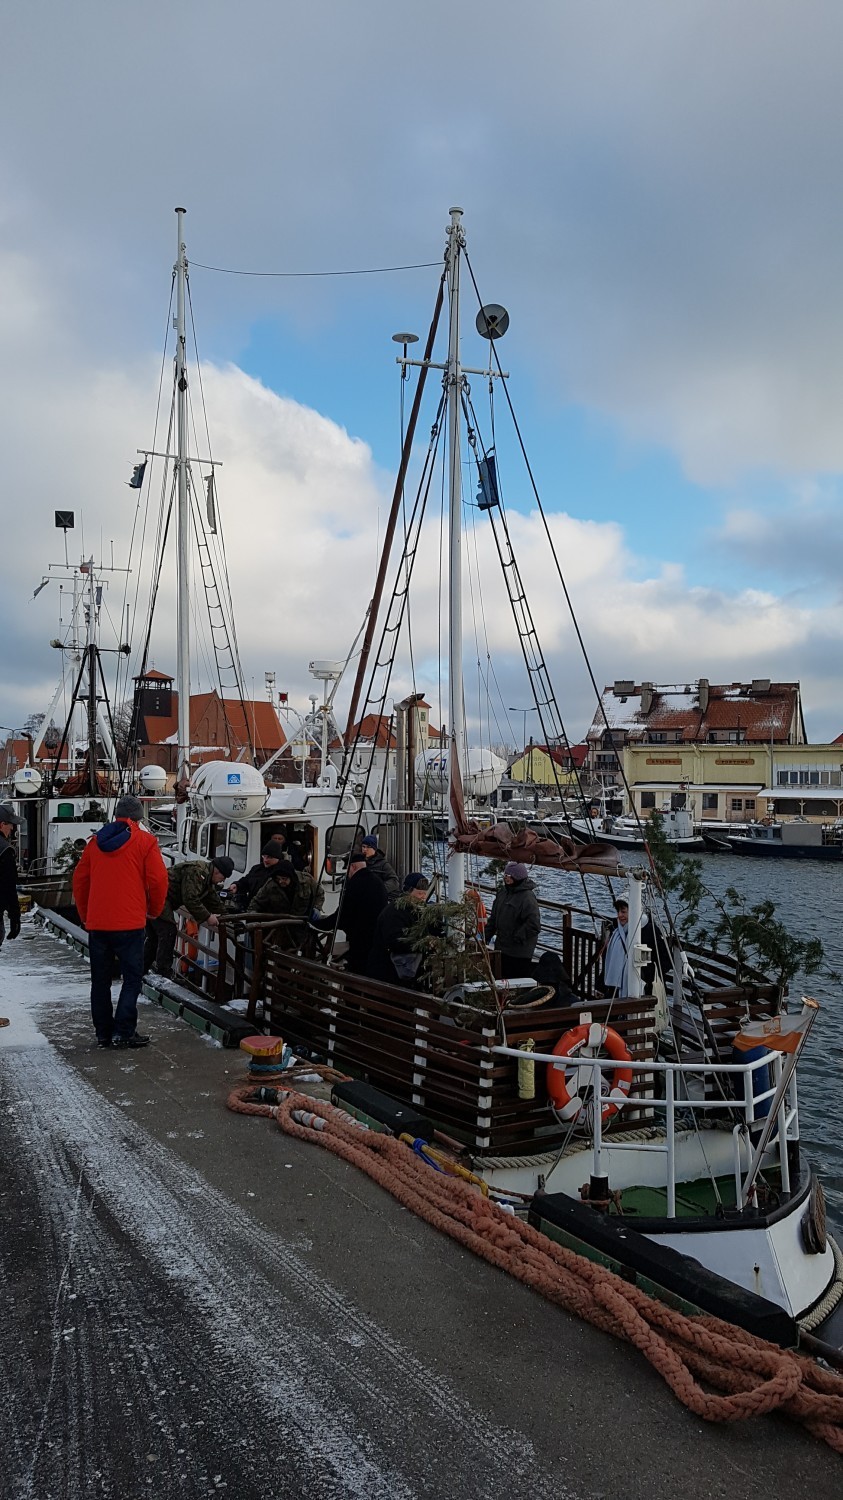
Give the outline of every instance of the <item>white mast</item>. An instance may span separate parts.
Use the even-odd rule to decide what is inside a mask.
[[[461,227],[462,209],[455,207],[450,210],[451,220],[448,230],[447,262],[450,305],[449,344],[447,377],[450,456],[449,471],[449,705],[451,737],[449,759],[449,781],[452,792],[456,776],[464,786],[461,774],[464,726],[462,655],[461,474],[461,416],[462,374],[460,364],[459,280],[460,276],[460,251],[466,241]],[[465,879],[463,854],[452,854],[447,864],[447,894],[451,901],[463,900]],[[448,810],[449,832],[455,828],[455,817],[451,797]]]
[[[187,261],[183,233],[184,208],[177,208],[178,235],[176,325],[177,336],[175,362],[177,421],[177,633],[178,744],[177,751],[177,781],[186,784],[190,775],[190,732],[189,723],[190,701],[189,617],[190,597],[190,525],[187,478],[187,400],[185,298]],[[177,834],[181,834],[186,817],[187,802],[178,802],[177,807]]]

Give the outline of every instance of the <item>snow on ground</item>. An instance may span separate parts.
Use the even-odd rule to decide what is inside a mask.
[[[90,1415],[117,1390],[142,1418],[141,1443],[183,1481],[192,1461],[184,1430],[196,1425],[181,1410],[185,1392],[170,1387],[166,1360],[181,1358],[189,1317],[192,1355],[204,1362],[203,1389],[211,1402],[217,1372],[224,1368],[232,1399],[245,1404],[257,1423],[282,1436],[285,1460],[304,1477],[308,1495],[357,1500],[410,1500],[417,1495],[410,1433],[395,1444],[398,1411],[425,1413],[416,1442],[434,1431],[443,1452],[460,1450],[477,1472],[490,1474],[488,1495],[499,1493],[492,1474],[507,1474],[507,1491],[538,1477],[532,1444],[475,1409],[424,1362],[309,1263],[299,1230],[271,1232],[214,1184],[214,1145],[210,1141],[207,1177],[144,1127],[121,1090],[110,1099],[77,1070],[78,1045],[66,1056],[39,1031],[39,1014],[48,1030],[66,1005],[66,1037],[84,1036],[88,995],[84,961],[41,934],[0,955],[0,1013],[9,1014],[13,1025],[0,1035],[5,1145],[25,1193],[37,1194],[38,1208],[29,1219],[49,1225],[50,1268],[39,1302],[52,1309],[47,1381],[33,1374],[43,1341],[23,1327],[14,1355],[21,1369],[18,1393],[5,1417],[20,1500],[40,1500],[59,1479],[66,1500],[88,1493],[89,1466],[109,1463],[101,1434],[89,1436]],[[148,1309],[130,1282],[120,1291],[129,1324],[137,1316],[146,1354],[138,1365],[136,1342],[113,1337],[105,1315],[114,1298],[108,1268],[128,1256],[156,1286],[170,1285],[163,1306],[174,1305],[179,1323],[170,1330],[146,1329]],[[54,1451],[54,1431],[62,1430],[61,1454]],[[90,1301],[73,1301],[81,1284]],[[571,1492],[555,1485],[557,1500]]]

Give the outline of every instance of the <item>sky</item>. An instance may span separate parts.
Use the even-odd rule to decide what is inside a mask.
[[[310,659],[347,657],[369,603],[401,439],[396,330],[428,331],[451,205],[462,205],[468,251],[482,300],[505,304],[512,324],[497,350],[596,680],[800,680],[810,739],[842,732],[843,207],[837,171],[843,145],[843,14],[832,0],[682,0],[524,0],[426,4],[195,0],[135,7],[39,0],[6,12],[0,72],[0,556],[0,725],[10,730],[50,702],[57,674],[58,582],[32,598],[47,566],[64,555],[53,509],[76,511],[71,545],[133,567],[129,600],[150,559],[130,546],[137,497],[125,486],[138,449],[152,446],[176,241],[174,206],[183,204],[191,291],[245,685],[262,696],[265,671],[304,708]],[[466,705],[474,739],[515,745],[538,728],[527,684],[465,450]],[[500,389],[494,429],[512,538],[569,738],[583,736],[595,701]],[[438,472],[415,570],[410,647],[401,644],[394,681],[396,697],[416,684],[442,718]],[[154,665],[175,670],[174,563],[166,561],[153,640]],[[257,277],[211,271],[332,271],[420,264],[423,269],[361,276]],[[489,349],[472,331],[477,299],[466,284],[463,361],[480,367]],[[489,442],[491,416],[485,380],[471,377],[481,437]],[[115,574],[106,596],[117,642],[125,577]],[[194,685],[211,686],[212,670],[199,626]],[[419,426],[423,449],[434,413],[428,401]]]

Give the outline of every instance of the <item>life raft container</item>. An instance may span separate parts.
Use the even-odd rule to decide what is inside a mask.
[[[547,1065],[547,1090],[558,1115],[567,1122],[575,1121],[584,1109],[584,1101],[579,1089],[591,1091],[594,1073],[587,1063],[588,1057],[607,1055],[618,1062],[610,1078],[601,1069],[602,1121],[603,1127],[617,1114],[621,1103],[628,1096],[632,1080],[632,1069],[622,1065],[632,1060],[631,1055],[620,1035],[611,1028],[594,1023],[584,1023],[566,1032],[557,1043],[552,1052],[563,1061]],[[577,1084],[582,1073],[582,1085]]]

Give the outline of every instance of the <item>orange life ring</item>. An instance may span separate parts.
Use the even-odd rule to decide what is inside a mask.
[[[589,1048],[588,1057],[606,1053],[620,1065],[614,1069],[602,1109],[602,1122],[604,1126],[617,1114],[621,1103],[629,1093],[633,1075],[632,1069],[621,1065],[633,1060],[622,1037],[610,1027],[604,1027],[596,1023],[583,1023],[565,1033],[553,1049],[553,1054],[561,1058],[574,1060],[585,1048]],[[578,1069],[576,1064],[567,1067],[561,1062],[547,1065],[547,1088],[552,1102],[561,1118],[567,1122],[576,1121],[583,1109],[583,1099],[578,1091],[569,1089],[568,1080]],[[592,1082],[592,1070],[586,1067],[588,1088]],[[608,1080],[606,1073],[601,1073],[601,1084]]]
[[[183,946],[182,951],[182,957],[179,963],[179,972],[186,976],[195,965],[195,961],[198,957],[198,945],[190,939],[198,939],[199,925],[194,919],[186,919],[182,931]]]

